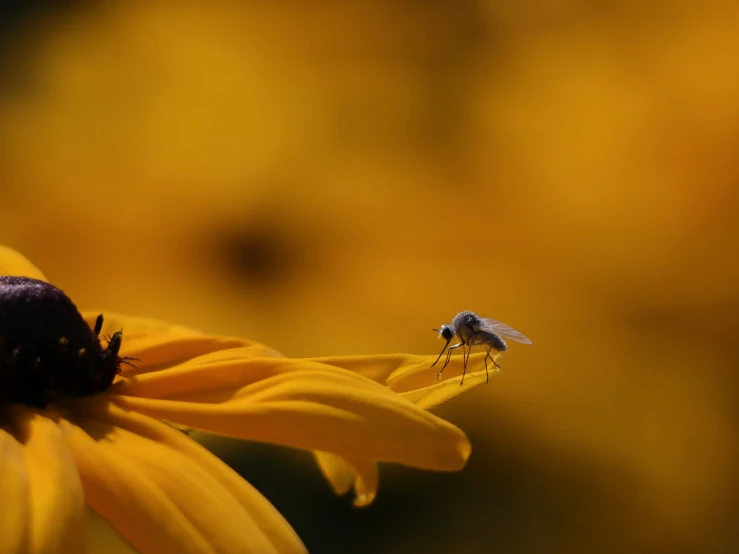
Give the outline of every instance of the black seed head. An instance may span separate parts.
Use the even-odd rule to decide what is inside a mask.
[[[120,367],[119,352],[122,336],[116,333],[107,348],[103,348],[96,334],[85,321],[72,301],[59,289],[48,283],[29,278],[0,276],[0,406],[18,403],[41,407],[56,401],[102,392],[111,385]],[[96,327],[102,326],[102,317]]]

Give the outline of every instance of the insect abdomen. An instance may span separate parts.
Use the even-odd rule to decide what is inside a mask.
[[[490,332],[484,331],[479,331],[480,341],[489,346],[494,350],[502,352],[506,351],[507,347],[506,343],[501,337],[496,334]]]

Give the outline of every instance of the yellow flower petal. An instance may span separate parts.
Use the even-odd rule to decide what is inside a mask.
[[[179,336],[171,333],[139,332],[130,334],[125,333],[121,355],[137,358],[134,367],[123,365],[122,376],[132,376],[167,369],[175,365],[190,362],[196,358],[211,354],[215,355],[224,350],[228,351],[238,348],[250,357],[273,356],[282,356],[261,344],[242,339],[201,335]]]
[[[349,462],[357,473],[357,478],[354,484],[355,494],[354,506],[358,507],[363,507],[372,503],[376,497],[379,484],[379,472],[377,463],[363,459],[352,459]]]
[[[315,451],[314,455],[321,471],[333,490],[338,495],[342,495],[348,492],[353,486],[357,476],[355,471],[349,463],[339,456],[327,452]]]
[[[106,312],[89,311],[82,314],[85,319],[92,328],[99,313],[104,313],[104,323],[101,335],[110,335],[119,330],[124,330],[121,355],[140,359],[135,364],[137,368],[124,365],[122,369],[122,375],[129,376],[160,370],[202,356],[236,348],[244,348],[245,355],[255,356],[283,356],[272,349],[253,341],[237,338],[206,335],[186,327],[174,325],[161,321]]]
[[[10,248],[0,244],[0,275],[11,276],[22,276],[48,281],[42,272],[23,256],[14,250]]]
[[[241,360],[206,363],[196,360],[168,370],[145,374],[118,383],[111,388],[114,401],[122,406],[151,416],[202,430],[248,439],[336,453],[349,458],[364,458],[396,462],[429,469],[456,470],[463,468],[471,448],[463,432],[447,422],[415,406],[387,388],[353,373],[314,362],[281,358],[246,358]],[[174,398],[178,400],[163,400],[158,398]]]
[[[280,554],[299,553],[306,552],[305,548],[295,532],[275,508],[255,489],[239,475],[205,448],[167,425],[134,412],[126,411],[111,403],[90,398],[86,411],[94,411],[108,422],[116,426],[171,448],[193,460],[212,476],[227,490],[232,494],[247,511]]]
[[[484,364],[485,352],[472,354],[464,378],[464,383],[460,386],[463,370],[462,356],[453,356],[437,383],[436,378],[442,362],[431,368],[436,356],[428,356],[397,354],[391,355],[330,357],[313,358],[309,360],[354,372],[387,386],[397,392],[426,391],[417,395],[410,394],[404,395],[410,400],[423,399],[422,403],[425,410],[484,383],[486,374]],[[491,377],[496,373],[495,367],[491,367],[489,373]],[[482,374],[482,381],[478,378]]]
[[[86,510],[79,475],[56,423],[38,414],[14,408],[10,414],[13,434],[0,429],[0,496],[3,500],[0,521],[0,539],[3,552],[16,552],[45,554],[62,553],[85,553],[86,527]]]
[[[190,553],[224,552],[266,554],[276,551],[244,509],[218,481],[194,461],[174,449],[117,427],[105,421],[99,412],[96,419],[78,419],[75,424],[65,422],[63,429],[80,471],[88,502],[102,516],[107,519],[132,546],[143,554],[167,552]]]
[[[281,357],[279,353],[256,343],[239,339],[206,336],[190,329],[168,325],[163,322],[114,314],[106,318],[107,334],[123,327],[130,330],[124,342],[123,355],[141,358],[138,371],[124,368],[123,376],[135,378],[117,384],[115,390],[118,394],[159,398],[165,398],[213,403],[222,403],[244,394],[242,388],[279,373],[274,367],[266,373],[248,369],[249,376],[244,374],[244,360],[260,356]],[[424,409],[428,409],[484,382],[483,353],[472,355],[464,386],[459,387],[462,371],[462,357],[453,357],[440,382],[434,383],[438,368],[431,368],[433,357],[404,355],[336,357],[315,358],[310,360],[355,372],[397,391],[405,391],[404,396]],[[316,452],[319,465],[336,492],[343,493],[354,487],[356,496],[355,505],[367,505],[376,497],[378,479],[377,463],[353,455],[350,461],[326,452]],[[84,314],[91,326],[98,315],[95,311]],[[203,382],[203,366],[208,366],[207,384]]]
[[[312,358],[313,361],[348,370],[364,376],[399,392],[418,407],[427,410],[477,386],[486,382],[486,373],[484,367],[484,353],[471,355],[462,386],[463,362],[461,356],[452,357],[440,380],[435,382],[440,366],[430,367],[436,358],[432,356],[422,356],[399,354],[390,355],[330,357]],[[345,494],[353,485],[355,492],[355,506],[365,506],[371,503],[376,496],[377,480],[377,464],[371,460],[353,458],[351,462],[327,453],[315,452],[316,458],[319,466],[334,491],[338,494]],[[370,486],[374,481],[374,489]],[[495,373],[490,371],[491,376]]]
[[[349,461],[330,453],[322,452],[314,452],[316,459],[322,472],[335,492],[340,495],[345,493],[354,486],[355,495],[354,506],[363,507],[369,505],[376,496],[379,483],[379,474],[377,464],[372,461],[354,458]]]
[[[19,554],[27,552],[27,539],[30,516],[29,479],[24,456],[23,448],[13,435],[0,428],[0,497],[2,501],[0,508],[0,539],[2,543],[2,552],[9,554]]]
[[[484,370],[465,374],[463,385],[459,385],[462,379],[460,375],[424,388],[401,393],[403,397],[409,400],[420,408],[428,410],[461,394],[477,386],[486,384],[486,375]],[[491,378],[495,374],[491,372]]]
[[[55,422],[41,415],[19,410],[13,420],[13,424],[24,447],[26,466],[30,486],[29,509],[30,518],[28,552],[42,554],[86,552],[86,510],[82,487],[78,473],[59,428]]]
[[[207,552],[209,547],[206,541],[175,505],[149,478],[136,473],[137,468],[119,454],[103,447],[78,427],[67,423],[62,425],[66,439],[80,471],[86,498],[91,507],[113,524],[117,531],[141,552],[177,552],[188,553]]]

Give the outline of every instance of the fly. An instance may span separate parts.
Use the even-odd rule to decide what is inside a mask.
[[[431,368],[435,366],[446,350],[447,352],[445,363],[437,375],[436,381],[440,380],[441,374],[448,364],[453,350],[462,347],[463,357],[463,373],[460,386],[463,382],[472,346],[484,345],[486,349],[485,365],[486,373],[486,383],[489,382],[488,363],[488,357],[496,368],[500,369],[491,352],[504,352],[507,348],[504,338],[524,344],[532,344],[531,340],[516,330],[505,324],[490,318],[483,318],[470,311],[462,311],[456,315],[450,324],[442,325],[440,329],[433,329],[447,342]],[[460,342],[449,347],[449,344],[456,334]],[[468,346],[465,353],[464,346]]]

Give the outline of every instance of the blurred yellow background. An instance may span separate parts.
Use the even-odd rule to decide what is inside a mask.
[[[739,551],[737,334],[739,322],[739,5],[708,2],[555,2],[390,0],[371,2],[51,2],[31,10],[21,2],[3,12],[0,98],[0,241],[21,250],[84,309],[98,308],[158,317],[217,333],[248,336],[292,356],[394,352],[437,353],[442,346],[431,330],[465,308],[504,321],[534,339],[531,347],[513,344],[494,380],[437,411],[469,432],[474,451],[466,472],[449,476],[385,467],[376,504],[361,511],[334,497],[307,459],[274,447],[212,445],[278,506],[314,553],[726,553]]]

